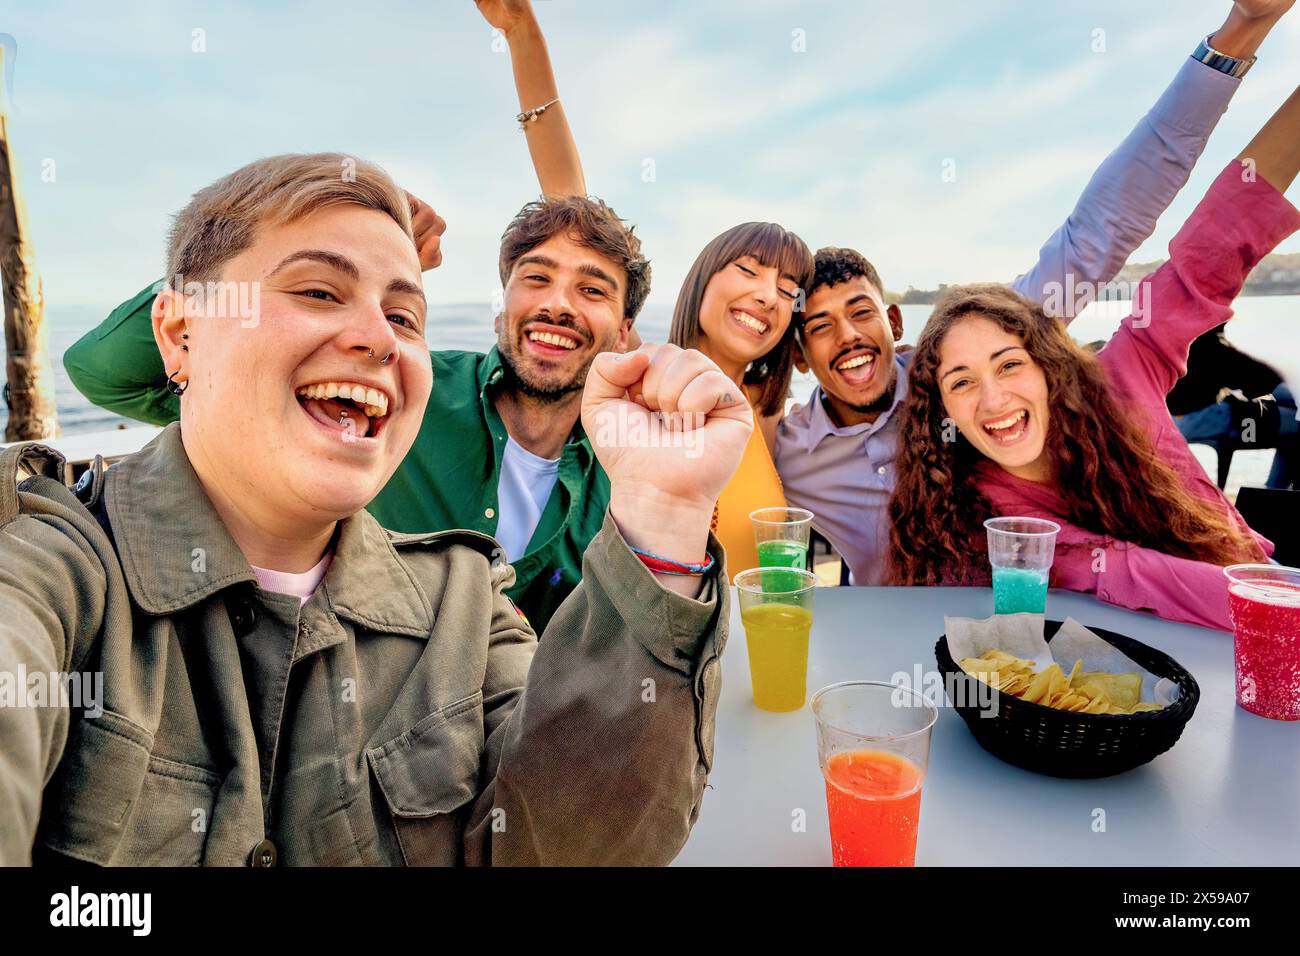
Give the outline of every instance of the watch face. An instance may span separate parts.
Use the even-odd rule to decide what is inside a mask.
[[[1256,57],[1243,60],[1220,53],[1214,50],[1206,41],[1203,40],[1193,58],[1211,68],[1230,76],[1239,77],[1243,75],[1255,61]]]

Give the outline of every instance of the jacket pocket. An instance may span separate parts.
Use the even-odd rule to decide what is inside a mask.
[[[406,865],[454,865],[460,862],[464,813],[479,791],[480,768],[485,740],[482,691],[424,717],[409,730],[366,752],[376,783],[384,795]]]
[[[98,719],[82,718],[53,780],[46,790],[39,842],[49,849],[81,861],[104,865],[147,865],[180,866],[201,864],[221,777],[207,769],[151,756],[152,735],[127,718],[106,710]]]

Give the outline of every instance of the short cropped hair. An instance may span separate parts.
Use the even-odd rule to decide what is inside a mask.
[[[634,233],[634,227],[627,225],[604,201],[581,196],[570,196],[561,198],[547,198],[526,204],[508,225],[501,239],[499,265],[501,282],[505,286],[516,262],[530,251],[557,235],[564,234],[580,245],[619,264],[625,273],[626,285],[624,317],[635,320],[650,290],[651,271],[649,262],[642,253],[640,239]]]
[[[168,242],[168,282],[216,281],[224,264],[254,243],[257,227],[290,223],[324,208],[345,204],[354,204],[386,213],[413,240],[409,202],[403,190],[377,165],[339,153],[282,154],[256,160],[198,191],[174,219]]]
[[[883,298],[885,294],[884,286],[876,269],[868,260],[855,250],[837,247],[825,247],[818,250],[815,255],[814,274],[809,294],[823,286],[833,286],[860,277],[866,277]]]

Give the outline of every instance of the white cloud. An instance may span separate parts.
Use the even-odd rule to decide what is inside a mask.
[[[980,4],[934,0],[923,5],[791,0],[634,3],[551,0],[538,4],[592,190],[639,225],[658,277],[653,302],[671,302],[690,261],[708,239],[739,221],[772,218],[800,231],[812,244],[853,244],[874,258],[891,286],[1014,276],[1068,212],[1092,169],[1152,102],[1199,37],[1223,20],[1227,0],[1186,0],[1175,23],[1162,11],[1154,20],[1127,0],[1050,7],[1024,0]],[[432,302],[484,301],[496,284],[496,244],[509,217],[537,191],[522,138],[511,122],[516,106],[507,57],[489,51],[489,31],[466,0],[432,5],[408,0],[359,9],[352,2],[278,4],[121,1],[112,5],[26,4],[10,14],[21,52],[17,83],[22,108],[11,128],[24,171],[37,251],[50,301],[108,307],[158,273],[167,218],[201,185],[255,156],[287,150],[339,149],[376,160],[448,218],[444,266],[425,280]],[[1269,40],[1195,177],[1141,255],[1157,255],[1215,173],[1294,86],[1293,64],[1300,61],[1300,14],[1292,14]],[[958,182],[941,183],[938,164],[948,156],[958,161]],[[39,183],[41,160],[58,160],[58,183]],[[207,54],[190,53],[190,30],[207,29]],[[1107,29],[1108,53],[1091,53],[1090,30]],[[642,182],[642,159],[656,160],[657,182]],[[790,50],[794,29],[805,30],[807,52]]]

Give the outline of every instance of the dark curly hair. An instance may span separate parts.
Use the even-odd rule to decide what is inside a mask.
[[[900,584],[988,584],[990,574],[979,542],[984,520],[992,515],[991,504],[978,488],[972,472],[984,458],[960,433],[953,443],[942,440],[946,417],[937,377],[941,344],[949,331],[966,316],[982,316],[1019,338],[1046,378],[1051,415],[1045,444],[1066,520],[1097,535],[1098,545],[1108,537],[1175,556],[1221,565],[1267,559],[1256,541],[1218,508],[1190,491],[1176,471],[1160,459],[1150,438],[1129,411],[1112,395],[1098,357],[1077,345],[1063,324],[1004,285],[970,285],[949,289],[939,300],[918,341],[910,369],[908,398],[902,410],[898,480],[890,505],[892,522],[889,582]]]
[[[884,285],[875,267],[864,257],[853,249],[838,247],[824,247],[816,251],[814,265],[814,275],[808,291],[809,296],[821,286],[833,286],[852,279],[865,276],[881,295],[885,294]]]

